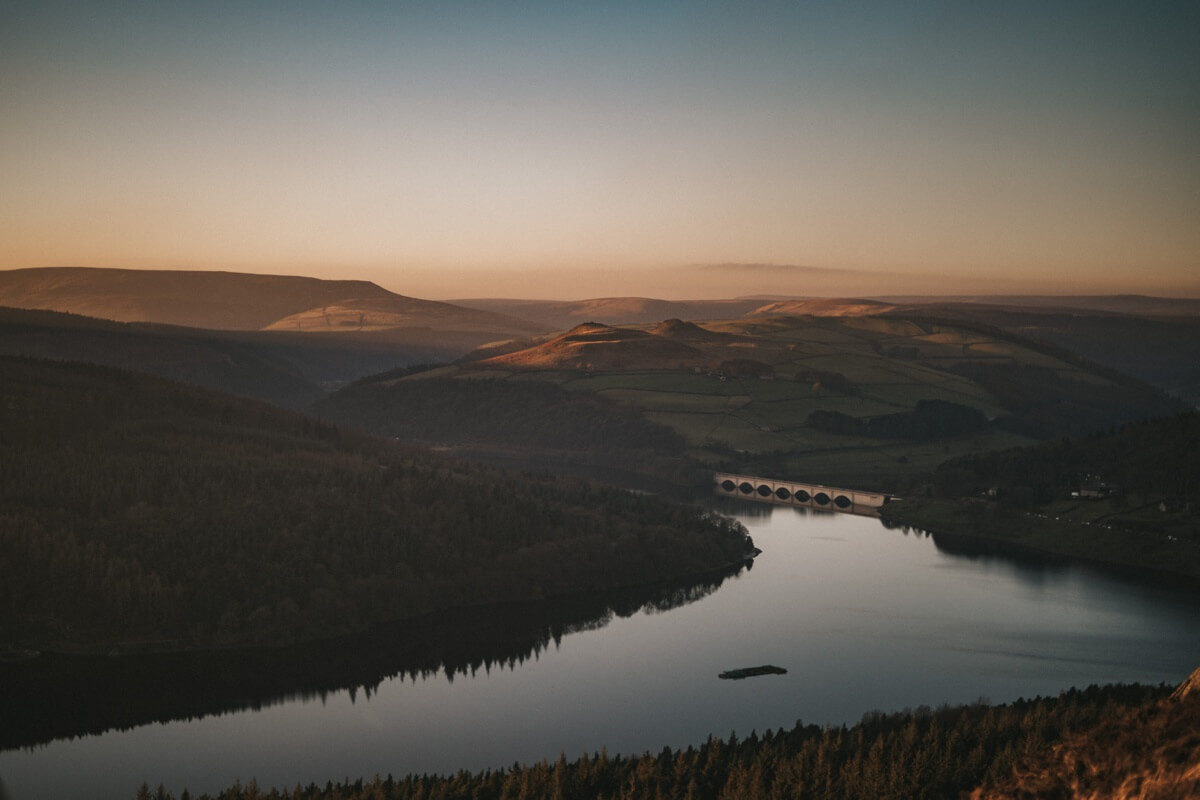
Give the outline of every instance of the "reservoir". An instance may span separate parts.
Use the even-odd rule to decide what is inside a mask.
[[[238,781],[281,787],[363,777],[476,770],[597,752],[632,754],[701,743],[711,734],[722,738],[807,723],[852,724],[868,712],[1056,694],[1067,687],[1118,682],[1178,683],[1200,664],[1200,597],[1195,590],[1126,578],[1095,567],[994,553],[967,538],[950,540],[886,527],[874,518],[732,502],[719,510],[739,517],[763,552],[750,567],[669,601],[645,603],[559,628],[504,658],[464,658],[456,669],[391,670],[361,685],[332,685],[319,691],[257,688],[253,703],[187,706],[195,681],[179,681],[180,710],[122,729],[0,751],[0,776],[12,798],[57,797],[131,798],[142,781],[171,791],[216,792]],[[719,673],[760,665],[777,665],[787,672],[721,681]],[[68,709],[73,699],[44,688],[44,700]],[[112,692],[136,695],[136,681]],[[403,651],[403,635],[388,645]],[[473,640],[452,645],[470,650]]]

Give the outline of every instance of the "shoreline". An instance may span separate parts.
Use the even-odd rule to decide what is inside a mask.
[[[350,638],[367,636],[391,626],[424,624],[446,614],[503,613],[512,609],[547,603],[573,604],[607,599],[617,603],[624,596],[659,591],[668,591],[713,580],[722,580],[747,568],[762,551],[753,545],[742,558],[694,573],[667,577],[658,582],[619,585],[607,588],[550,595],[545,597],[505,600],[491,603],[456,605],[430,609],[415,615],[374,621],[357,628],[310,637],[300,637],[273,642],[233,642],[226,644],[198,643],[183,638],[92,643],[40,641],[35,637],[9,646],[0,652],[20,653],[22,657],[10,659],[0,658],[0,667],[36,661],[42,655],[89,658],[104,657],[129,660],[141,657],[184,655],[220,655],[241,652],[270,652],[296,647],[329,645]],[[157,646],[167,642],[180,644],[177,646]]]
[[[1165,580],[1189,589],[1200,589],[1200,572],[1171,568],[1158,563],[1132,562],[1119,556],[1083,550],[1072,546],[1070,542],[1045,542],[1031,541],[987,530],[987,526],[997,524],[995,519],[982,522],[963,513],[954,501],[926,500],[906,500],[909,509],[917,513],[905,514],[901,503],[887,504],[880,511],[880,519],[887,525],[902,525],[934,535],[986,542],[1001,546],[1007,550],[1043,558],[1054,558],[1100,568],[1112,572],[1123,573],[1125,577],[1141,581]],[[931,521],[922,512],[930,506],[951,514],[951,519],[938,518]],[[1069,529],[1070,523],[1039,521],[1036,525],[1044,530]],[[1021,520],[1014,520],[1011,527],[1016,528]]]

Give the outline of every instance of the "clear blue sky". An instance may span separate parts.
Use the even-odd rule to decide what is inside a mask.
[[[428,297],[503,295],[571,297],[626,294],[690,297],[735,294],[755,269],[710,266],[758,264],[771,285],[748,289],[820,294],[944,291],[1116,291],[1200,295],[1200,2],[484,3],[201,2],[24,3],[7,7],[0,30],[0,268],[59,265],[226,269],[373,279],[399,292]]]

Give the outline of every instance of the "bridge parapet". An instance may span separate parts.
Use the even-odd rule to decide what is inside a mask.
[[[859,490],[829,487],[823,485],[728,473],[714,473],[715,490],[717,494],[770,503],[853,513],[873,512],[893,498],[886,494]]]

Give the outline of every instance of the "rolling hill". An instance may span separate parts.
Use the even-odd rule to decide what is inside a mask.
[[[628,328],[617,328],[597,323],[584,323],[543,343],[518,351],[490,357],[476,362],[479,367],[551,368],[600,369],[685,369],[703,366],[709,359],[708,355],[692,346],[676,339]]]
[[[553,301],[481,298],[452,300],[456,305],[514,316],[535,321],[561,331],[586,322],[597,322],[612,325],[648,324],[671,318],[694,320],[713,320],[739,317],[764,305],[764,300],[741,298],[726,300],[696,301],[674,301],[636,297],[612,297],[569,301]]]
[[[1194,406],[1200,406],[1200,304],[1198,299],[1133,296],[915,296],[911,295],[853,299],[750,296],[727,300],[677,302],[644,298],[600,298],[566,302],[504,299],[474,299],[453,301],[461,305],[523,317],[563,330],[589,320],[610,325],[644,325],[673,317],[693,321],[710,321],[769,316],[867,316],[883,314],[933,317],[982,323],[1024,338],[1044,342],[1079,353],[1092,361],[1143,380]]]
[[[907,306],[954,303],[1056,311],[1071,310],[1100,311],[1135,316],[1162,316],[1169,317],[1200,316],[1200,298],[1174,298],[1139,295],[955,295],[949,296],[905,295],[870,298],[881,302]]]
[[[752,296],[730,299],[675,301],[637,297],[596,298],[573,301],[552,301],[509,299],[468,299],[451,301],[457,305],[505,314],[536,321],[560,330],[570,328],[585,322],[596,322],[611,325],[629,325],[648,324],[672,318],[694,321],[712,321],[754,316],[809,314],[819,316],[846,316],[881,313],[896,307],[895,303],[874,300],[831,298],[780,298]]]
[[[57,267],[0,271],[0,306],[54,310],[125,322],[150,322],[218,330],[285,330],[309,332],[339,332],[409,328],[475,333],[479,342],[545,332],[545,326],[491,312],[397,295],[371,282],[223,272],[168,270],[136,270]]]
[[[398,381],[469,380],[482,408],[497,381],[545,381],[570,391],[590,393],[641,413],[647,420],[670,427],[686,440],[690,455],[701,463],[861,487],[889,489],[957,455],[1000,449],[1066,435],[1078,436],[1111,424],[1176,413],[1182,406],[1146,384],[1097,366],[1066,351],[972,322],[896,316],[802,316],[757,317],[698,324],[673,320],[655,325],[621,326],[586,324],[523,348],[483,348],[449,368],[402,377]]]
[[[1067,310],[1049,307],[1028,307],[975,303],[934,303],[923,307],[925,313],[945,318],[978,322],[1026,338],[1047,343],[1079,354],[1090,360],[1152,384],[1195,407],[1200,407],[1200,316],[1168,315],[1165,310],[1180,311],[1191,301],[1180,300],[1163,307],[1164,313],[1139,315],[1092,309]]]
[[[367,375],[411,364],[452,360],[488,342],[545,333],[545,326],[497,314],[393,294],[372,283],[236,273],[67,268],[0,271],[0,353],[106,365],[136,370],[293,408],[303,408],[328,392]]]
[[[276,331],[218,331],[145,323],[123,323],[51,311],[0,308],[0,354],[105,365],[143,372],[296,409],[304,408],[325,394],[362,377],[409,364],[451,360],[479,343],[477,334],[443,331],[434,335],[423,329],[402,329],[326,336]]]

